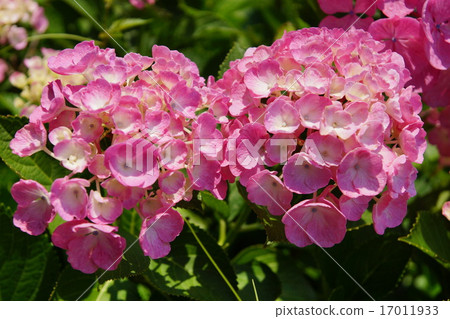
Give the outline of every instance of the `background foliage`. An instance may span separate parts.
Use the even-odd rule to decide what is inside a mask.
[[[12,215],[16,206],[9,193],[12,184],[20,178],[33,179],[48,187],[53,179],[64,175],[64,169],[44,154],[37,154],[29,158],[20,158],[12,154],[7,145],[16,132],[27,120],[12,116],[0,118],[0,187],[1,191],[0,218],[0,300],[254,300],[367,300],[371,298],[347,275],[352,276],[375,300],[440,300],[450,298],[450,224],[440,213],[441,204],[450,198],[450,175],[439,165],[439,155],[434,147],[429,146],[424,164],[418,166],[419,176],[416,184],[418,195],[410,200],[407,217],[401,227],[386,232],[385,236],[375,235],[368,212],[362,222],[348,224],[348,234],[341,244],[327,250],[314,246],[301,249],[286,243],[276,243],[271,240],[280,236],[279,221],[267,218],[268,212],[245,201],[238,184],[230,185],[226,201],[219,201],[207,192],[193,193],[196,199],[179,210],[186,222],[183,232],[172,244],[172,251],[167,257],[157,260],[144,257],[137,243],[132,247],[140,231],[140,220],[137,214],[123,214],[119,222],[120,234],[127,239],[128,249],[119,268],[112,272],[87,275],[71,268],[63,251],[53,246],[50,240],[51,232],[62,220],[54,220],[45,236],[31,237],[12,225]],[[114,47],[120,56],[132,51],[151,56],[152,44],[166,45],[183,53],[199,65],[201,75],[222,74],[231,60],[241,57],[246,47],[271,43],[285,31],[317,25],[323,16],[315,0],[215,0],[161,0],[139,12],[125,0],[107,0],[103,1],[77,0],[81,7],[71,0],[40,0],[51,25],[45,34],[35,37],[25,52],[15,52],[2,49],[16,69],[24,71],[23,58],[38,54],[39,47],[59,49],[71,47],[82,38],[93,39],[103,47]],[[11,102],[19,93],[6,81],[0,85],[0,114],[16,114]]]

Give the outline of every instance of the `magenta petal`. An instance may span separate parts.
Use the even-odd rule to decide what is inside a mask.
[[[325,167],[320,167],[312,164],[312,162],[305,153],[298,153],[290,157],[283,169],[283,176],[284,182],[287,188],[292,191],[301,194],[310,194],[328,185],[329,181],[331,177],[331,173],[329,169]]]
[[[342,241],[346,232],[346,218],[332,203],[324,199],[321,199],[316,202],[313,200],[305,200],[294,206],[283,216],[282,221],[285,225],[285,230],[287,239],[294,244],[301,247],[314,243],[322,247],[330,247]]]
[[[407,202],[408,196],[400,196],[396,198],[391,198],[388,194],[384,194],[374,206],[373,209],[373,219],[375,231],[380,235],[384,234],[386,228],[393,228],[399,226],[402,222],[407,212]]]

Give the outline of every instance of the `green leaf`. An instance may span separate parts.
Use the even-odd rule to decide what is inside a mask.
[[[432,257],[446,267],[450,269],[450,232],[446,226],[448,222],[442,215],[434,213],[425,212],[421,211],[418,215],[415,223],[410,232],[407,236],[399,238],[399,240],[415,247]]]
[[[75,270],[69,265],[68,265],[62,272],[58,280],[56,288],[56,293],[59,299],[68,301],[83,300],[91,300],[96,298],[98,293],[93,288],[98,286],[95,274],[85,274],[77,270]]]
[[[231,183],[233,184],[229,184],[229,191],[228,204],[229,208],[228,221],[231,221],[235,219],[239,214],[243,212],[243,210],[247,208],[245,200],[239,192],[238,188],[237,187],[237,183]]]
[[[116,270],[111,271],[107,271],[100,269],[98,272],[97,270],[98,280],[100,284],[112,279],[119,279],[126,278],[139,275],[145,272],[149,268],[150,259],[144,255],[138,241],[137,237],[132,235],[126,231],[119,228],[119,234],[126,239],[127,245],[123,258]]]
[[[205,191],[203,191],[199,193],[201,197],[202,198],[198,198],[203,202],[206,207],[219,214],[222,218],[226,219],[228,217],[230,209],[226,201],[220,200],[215,197],[210,193]]]
[[[19,109],[14,106],[14,99],[18,97],[18,94],[13,93],[9,92],[2,92],[0,95],[0,109],[3,109],[8,111],[15,115],[19,114]]]
[[[129,234],[133,235],[136,239],[138,237],[141,229],[142,224],[142,220],[138,213],[137,213],[135,209],[129,210],[125,210],[125,208],[119,220],[119,225],[118,225],[120,230],[124,230]],[[127,242],[128,244],[128,239]]]
[[[38,237],[31,236],[22,232],[12,224],[11,214],[3,210],[0,214],[0,300],[19,300],[23,301],[48,298],[56,278],[47,272],[48,267],[57,262],[56,258],[53,252],[48,236],[42,235]]]
[[[15,172],[23,179],[31,179],[36,181],[49,188],[55,179],[69,174],[69,171],[62,167],[59,162],[42,152],[37,153],[29,157],[20,157],[12,153],[9,144],[16,132],[18,130],[28,123],[28,119],[10,116],[0,116],[0,156],[7,166],[11,168]]]
[[[411,249],[398,241],[398,230],[387,230],[383,236],[376,235],[372,226],[364,226],[348,231],[343,242],[331,248],[325,249],[326,253],[318,246],[312,247],[315,251],[317,261],[330,291],[327,297],[333,300],[371,300],[367,293],[377,300],[386,298],[398,285],[411,254]]]
[[[121,280],[109,281],[102,285],[96,299],[98,301],[137,301],[142,300],[139,293],[137,284],[126,279]]]
[[[250,264],[255,261],[265,265],[277,276],[281,291],[277,291],[278,287],[276,282],[274,288],[267,288],[272,294],[271,299],[277,293],[280,300],[317,300],[317,295],[310,281],[305,275],[305,267],[304,260],[311,260],[311,258],[304,249],[288,248],[280,247],[274,248],[258,246],[250,246],[241,251],[232,261],[233,264]],[[260,299],[262,299],[262,293],[269,293],[258,288],[257,282],[256,286]],[[239,282],[239,270],[237,268],[238,275]]]
[[[225,58],[221,65],[218,73],[218,77],[221,78],[225,72],[229,69],[230,65],[230,62],[238,59],[242,58],[245,52],[245,49],[241,47],[241,45],[237,42],[235,42],[233,46],[228,53]]]
[[[169,294],[202,300],[236,300],[235,296],[213,265],[197,241],[190,229],[185,229],[175,241],[171,243],[171,253],[166,257],[155,260],[151,260],[149,270],[146,274],[147,277],[153,285],[162,291]],[[191,225],[199,239],[233,287],[237,288],[236,276],[227,256],[218,244],[204,231],[192,225]]]
[[[130,18],[125,18],[123,19],[115,20],[108,29],[109,34],[115,34],[120,33],[128,29],[134,28],[140,26],[145,25],[151,22],[153,20],[152,19]]]
[[[246,263],[242,263],[238,260],[234,262],[238,283],[239,293],[243,300],[269,301],[274,300],[281,294],[281,284],[279,279],[277,276],[268,266],[261,262],[254,260]],[[254,282],[255,288],[252,286]]]

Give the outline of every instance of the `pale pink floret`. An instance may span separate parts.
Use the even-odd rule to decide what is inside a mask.
[[[195,153],[199,152],[203,154],[206,158],[210,159],[215,160],[219,159],[222,151],[224,140],[223,142],[223,137],[220,131],[216,129],[217,121],[212,114],[208,113],[202,113],[198,118],[196,122],[193,126],[194,150]]]
[[[142,139],[131,139],[131,140],[110,146],[105,152],[105,164],[112,174],[123,186],[146,188],[152,186],[154,182],[158,179],[159,173],[156,148],[149,141]]]
[[[286,134],[280,133],[282,134],[275,134],[269,139],[267,141],[264,146],[267,156],[272,162],[277,163],[285,163],[295,150],[297,145],[297,143],[294,134]]]
[[[201,97],[199,93],[195,89],[189,88],[186,84],[182,82],[178,82],[171,90],[167,98],[168,100],[168,104],[173,111],[185,117],[190,119],[195,117],[195,111],[200,107],[201,101]]]
[[[136,209],[138,213],[142,219],[147,219],[152,217],[156,215],[156,212],[160,209],[164,207],[169,208],[167,204],[162,201],[162,197],[160,194],[160,190],[159,193],[153,197],[142,198],[139,202],[138,208],[137,206]]]
[[[202,190],[208,190],[212,191],[216,186],[219,182],[221,177],[220,172],[221,168],[220,163],[216,160],[211,160],[200,154],[191,166],[188,167],[188,173],[190,178],[193,182],[193,189]]]
[[[61,161],[62,165],[66,168],[76,173],[82,172],[87,166],[89,160],[89,156],[91,152],[90,146],[83,140],[76,138],[68,140],[64,140],[55,145],[54,150],[54,154],[57,159]]]
[[[126,72],[127,70],[125,62],[124,64],[111,66],[112,65],[101,65],[97,66],[93,73],[93,75],[94,79],[98,79],[100,78],[105,80],[112,84],[117,84],[121,85],[126,81],[127,77],[127,73]]]
[[[52,235],[52,242],[58,247],[67,250],[68,260],[72,267],[85,273],[93,273],[99,268],[107,270],[115,270],[121,261],[123,252],[126,247],[126,243],[125,239],[113,232],[117,231],[117,227],[95,224],[82,220],[74,220],[65,223],[57,227]]]
[[[422,163],[423,161],[423,155],[427,147],[427,143],[425,138],[426,134],[425,130],[421,127],[423,123],[421,122],[417,122],[407,126],[400,132],[399,137],[399,143],[404,153],[408,158],[411,162]]]
[[[133,134],[139,132],[143,126],[142,115],[139,109],[134,107],[118,107],[113,110],[112,115],[112,119],[114,123],[115,127],[112,133],[119,134],[117,133],[128,134]]]
[[[45,15],[44,8],[40,7],[37,7],[32,13],[32,14],[30,22],[34,29],[35,28],[38,33],[41,33],[45,32],[48,27],[49,23],[49,22]]]
[[[78,115],[76,119],[72,122],[72,126],[74,130],[73,135],[74,136],[82,139],[89,143],[97,140],[102,134],[104,130],[102,126],[102,119],[97,116],[92,114],[83,113]]]
[[[89,67],[98,54],[99,48],[95,46],[94,41],[88,41],[77,44],[73,49],[66,49],[62,51],[55,56],[48,58],[48,64],[49,68],[54,72],[59,74],[66,75],[82,73]]]
[[[91,190],[87,207],[87,217],[93,222],[99,224],[111,224],[122,214],[123,210],[122,202],[119,199],[111,197],[102,197],[101,192]]]
[[[103,79],[98,79],[88,83],[86,87],[82,88],[80,91],[80,98],[82,105],[86,110],[91,112],[96,113],[107,111],[111,109],[118,104],[120,97],[120,87],[117,85],[111,84],[107,81]]]
[[[25,28],[16,26],[17,25],[12,25],[7,31],[7,35],[8,41],[14,49],[19,50],[23,50],[27,45],[27,32]]]
[[[285,225],[285,231],[288,241],[299,247],[304,247],[314,243],[315,244],[322,247],[331,247],[343,240],[346,232],[346,219],[336,206],[326,199],[321,198],[314,200],[305,200],[297,204],[288,210],[286,214],[283,216],[282,221]]]
[[[362,196],[353,198],[343,195],[339,199],[339,207],[341,211],[349,221],[356,221],[360,220],[362,215],[368,208],[369,203],[372,197]]]
[[[11,195],[18,204],[18,206],[13,218],[14,225],[30,235],[41,235],[55,216],[55,212],[50,203],[49,194],[45,188],[40,184],[32,180],[21,180],[14,184],[11,189]]]
[[[264,170],[253,176],[249,180],[247,185],[248,199],[255,204],[266,206],[271,214],[276,215],[282,215],[289,209],[293,194],[287,189],[285,187],[280,179],[276,176],[274,172],[269,172],[268,170]]]
[[[15,134],[14,138],[10,141],[10,147],[13,153],[21,157],[31,156],[33,154],[40,151],[45,147],[47,139],[47,133],[44,125],[40,122],[36,123],[30,123],[26,125],[22,128],[18,130]]]
[[[396,198],[392,198],[389,194],[385,193],[374,206],[372,215],[374,226],[376,233],[381,235],[384,234],[386,228],[393,228],[399,226],[402,222],[407,212],[407,204],[408,196],[406,195],[399,196]]]
[[[51,81],[48,85],[46,85],[42,91],[41,100],[41,106],[44,111],[48,113],[56,115],[60,113],[62,108],[65,106],[65,100],[62,91],[63,90],[61,80]]]
[[[342,107],[339,103],[334,103],[326,107],[325,108],[320,128],[320,135],[329,135],[336,136],[344,140],[349,138],[355,133],[358,128],[353,122],[352,117],[350,113],[342,109]]]
[[[319,129],[325,107],[332,104],[330,99],[313,94],[305,95],[295,102],[295,106],[300,114],[300,118],[302,126],[313,129]]]
[[[412,163],[407,158],[405,155],[400,155],[392,162],[389,168],[388,173],[388,179],[387,183],[391,198],[396,198],[403,194],[408,194],[409,197],[412,197],[416,195],[416,192],[414,182],[417,176],[417,169],[413,167]]]
[[[89,163],[88,168],[89,172],[94,175],[101,179],[104,179],[110,177],[111,173],[106,167],[105,164],[105,155],[103,154],[96,154]]]
[[[72,131],[68,128],[64,126],[61,126],[54,129],[49,133],[48,138],[50,142],[54,145],[55,145],[62,141],[66,140],[70,140],[72,137]]]
[[[317,62],[306,68],[299,80],[299,81],[302,86],[308,93],[319,94],[325,94],[328,90],[332,78],[335,74],[335,72],[328,64]]]
[[[244,78],[244,82],[254,98],[261,98],[268,97],[272,91],[276,90],[276,84],[279,78],[282,74],[279,64],[274,60],[267,60],[262,62],[256,67],[252,68],[245,73]]]
[[[169,254],[171,248],[170,243],[181,233],[184,223],[183,219],[179,213],[171,208],[162,207],[162,208],[155,212],[154,216],[143,221],[139,239],[140,244],[145,256],[146,255],[153,259],[156,259],[164,257]]]
[[[387,179],[387,175],[383,168],[382,156],[364,148],[356,148],[348,153],[343,159],[337,171],[337,184],[344,195],[353,198],[361,196],[376,196],[382,191],[386,184]]]
[[[290,157],[283,169],[283,177],[286,187],[291,191],[301,194],[311,194],[324,187],[328,184],[331,177],[331,171],[326,167],[322,167],[312,162],[312,161],[306,153],[297,153]]]
[[[185,178],[183,173],[179,171],[168,171],[159,176],[159,186],[163,193],[169,195],[168,198],[171,202],[175,203],[181,201],[183,198],[185,191],[186,178]]]
[[[145,190],[141,188],[137,187],[127,187],[123,185],[117,180],[114,178],[109,178],[109,179],[101,183],[101,186],[106,189],[109,196],[115,197],[121,200],[124,208],[129,210],[134,208],[139,201],[145,194]]]
[[[320,166],[332,167],[339,165],[344,155],[344,145],[340,139],[331,135],[321,135],[318,131],[309,135],[305,141],[303,147],[302,152],[306,153],[313,162]]]
[[[64,220],[69,221],[76,219],[84,219],[86,216],[86,207],[88,203],[88,196],[85,188],[91,184],[87,180],[78,178],[71,179],[65,178],[55,179],[52,185],[50,199],[55,210]]]
[[[167,132],[171,122],[170,116],[167,112],[163,111],[147,111],[145,114],[145,119],[144,121],[146,129],[145,133],[149,134],[150,139],[156,139],[156,140],[160,138]]]
[[[172,139],[162,147],[160,155],[161,159],[161,165],[166,168],[172,170],[176,170],[184,168],[186,164],[186,160],[188,152],[188,149],[186,145],[182,140],[176,139]]]
[[[298,111],[294,108],[293,103],[288,100],[282,99],[280,98],[269,104],[264,119],[264,124],[268,132],[275,134],[278,133],[293,133],[299,128],[300,124],[299,116]]]

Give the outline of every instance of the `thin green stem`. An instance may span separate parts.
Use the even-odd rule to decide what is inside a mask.
[[[42,34],[38,34],[30,36],[26,39],[29,41],[41,40],[50,39],[62,39],[78,41],[89,41],[93,39],[73,34],[59,33],[52,33],[44,34],[46,33]],[[94,42],[99,43],[99,40]]]
[[[194,237],[206,255],[218,272],[219,274],[228,286],[238,301],[242,301],[241,297],[239,295],[228,279],[224,274],[213,258],[210,254],[197,235],[195,231],[187,219],[183,217],[183,218],[185,222],[188,226]]]

